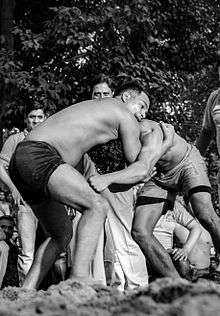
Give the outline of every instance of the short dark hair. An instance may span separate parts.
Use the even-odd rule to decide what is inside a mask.
[[[100,74],[94,78],[93,83],[92,81],[92,85],[91,87],[93,91],[94,86],[98,85],[96,84],[106,83],[107,83],[107,84],[110,88],[111,90],[113,87],[112,88],[113,84],[113,80],[108,76],[102,73]]]
[[[140,93],[144,91],[143,87],[142,86],[139,82],[135,81],[131,81],[124,83],[118,87],[115,91],[114,96],[118,96],[124,92],[130,90],[137,91],[135,92]]]
[[[26,118],[29,114],[31,112],[35,110],[37,110],[41,109],[44,113],[46,116],[46,112],[44,106],[37,102],[32,103],[34,104],[30,104],[25,107],[25,112],[24,114]]]
[[[10,215],[2,215],[4,216],[0,216],[0,221],[3,220],[8,220],[12,222],[14,226],[15,224],[14,218]]]

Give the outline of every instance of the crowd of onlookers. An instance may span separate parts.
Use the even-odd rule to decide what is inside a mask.
[[[47,233],[39,223],[28,204],[24,201],[7,174],[7,168],[11,157],[18,143],[23,140],[29,131],[48,117],[42,108],[30,108],[25,115],[26,128],[23,132],[15,128],[5,134],[4,145],[0,155],[0,179],[2,180],[0,194],[0,284],[1,288],[9,285],[14,286],[21,286],[33,261],[35,252],[42,241],[48,237]],[[102,283],[116,287],[121,290],[147,285],[148,279],[152,280],[156,278],[157,274],[152,267],[147,264],[141,251],[131,236],[131,229],[135,200],[140,187],[136,186],[124,193],[113,193],[106,197],[112,208],[106,219],[91,266],[91,275]],[[192,210],[184,204],[183,200],[179,197],[175,203],[173,210],[169,210],[161,216],[154,229],[154,235],[171,256],[180,275],[191,280],[195,280],[200,277],[209,277],[215,252],[210,235],[194,217]],[[80,213],[69,207],[65,208],[72,221],[73,227],[73,238],[66,251],[61,254],[41,284],[41,288],[46,288],[51,284],[67,279],[71,266],[71,259],[74,251],[76,227],[80,217]],[[92,99],[98,99],[114,96],[108,78],[103,78],[93,86]],[[86,154],[84,160],[84,172],[86,178],[97,172],[94,164]],[[186,256],[183,250],[175,252],[175,249],[182,249],[190,238],[192,242],[190,254]],[[215,263],[218,267],[218,259]]]

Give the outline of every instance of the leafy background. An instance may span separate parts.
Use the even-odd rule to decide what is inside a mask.
[[[92,86],[97,75],[103,73],[111,77],[116,87],[125,80],[135,79],[141,82],[150,96],[151,106],[149,115],[152,119],[165,121],[174,124],[176,131],[190,142],[194,142],[200,130],[203,111],[210,92],[218,87],[217,68],[215,62],[219,46],[220,5],[219,0],[118,0],[50,0],[46,1],[40,0],[14,0],[13,21],[13,46],[8,49],[3,31],[1,29],[0,71],[0,84],[1,122],[5,128],[17,127],[21,129],[24,127],[23,116],[25,108],[32,104],[42,104],[50,114],[76,102],[90,98]],[[119,144],[114,142],[106,146],[97,148],[90,153],[101,172],[108,172],[122,167],[124,163]],[[207,154],[210,178],[214,189],[213,198],[218,209],[216,190],[216,174],[218,159],[214,140]]]

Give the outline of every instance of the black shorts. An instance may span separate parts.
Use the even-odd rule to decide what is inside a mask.
[[[54,147],[45,142],[39,141],[24,141],[19,143],[10,161],[9,168],[9,174],[13,182],[21,194],[25,201],[31,204],[39,204],[49,198],[49,193],[47,189],[47,186],[49,178],[55,169],[61,164],[65,163],[62,159],[60,155]]]

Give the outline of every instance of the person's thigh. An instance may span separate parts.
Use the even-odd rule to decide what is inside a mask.
[[[165,207],[164,202],[159,203],[144,205],[143,205],[136,207],[132,226],[132,231],[140,229],[143,231],[144,230],[149,233],[152,233],[155,226],[160,217],[163,213],[163,211]]]
[[[152,231],[161,215],[166,213],[168,209],[169,210],[173,208],[175,198],[175,194],[156,185],[153,181],[149,181],[149,182],[145,184],[139,194],[136,202],[135,213],[133,223],[133,227],[140,227],[144,228],[145,227],[148,231]]]
[[[97,200],[97,199],[101,199],[99,195],[91,188],[85,178],[75,169],[71,166],[67,164],[61,164],[52,174],[49,179],[47,186],[49,193],[51,198],[65,204],[73,207],[80,211],[91,208],[93,202]]]
[[[182,193],[184,194],[187,199],[188,200],[189,200],[192,194],[198,192],[209,192],[211,191],[211,187],[207,172],[206,164],[197,149],[193,148],[192,152],[191,153],[183,167],[182,172],[181,170],[179,181]]]

